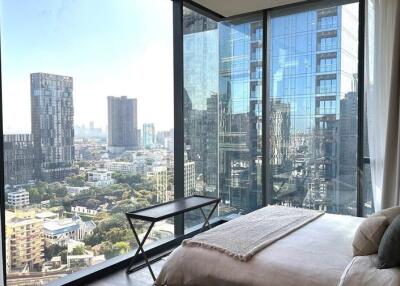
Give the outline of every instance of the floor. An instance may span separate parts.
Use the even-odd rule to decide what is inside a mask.
[[[146,267],[128,275],[126,274],[125,269],[122,269],[117,272],[113,274],[103,278],[98,281],[87,284],[89,286],[107,286],[111,285],[116,286],[149,286],[153,285],[153,280],[149,271],[147,267]],[[166,258],[164,258],[156,262],[151,265],[154,273],[157,277],[164,263]]]

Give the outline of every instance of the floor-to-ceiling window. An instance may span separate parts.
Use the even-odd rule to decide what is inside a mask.
[[[222,202],[219,208],[219,215],[248,212],[260,207],[262,199],[261,169],[262,93],[262,55],[263,31],[262,16],[252,16],[233,21],[217,22],[187,8],[184,8],[183,19],[184,75],[184,94],[185,184],[184,188],[185,196],[196,194],[220,197]]]
[[[342,5],[326,4],[322,2],[309,6],[274,10],[269,14],[268,29],[268,99],[267,124],[269,124],[269,159],[268,190],[272,195],[272,203],[324,210],[330,212],[355,215],[357,204],[357,134],[358,112],[358,3]]]
[[[54,0],[26,1],[26,6],[3,0],[1,8],[4,134],[4,160],[6,207],[6,264],[9,285],[49,281],[135,249],[123,212],[173,199],[174,142],[173,127],[171,2],[164,0],[140,1],[87,1],[83,4]],[[183,48],[184,182],[183,191],[185,196],[197,194],[218,197],[222,200],[216,215],[241,214],[260,208],[264,189],[271,203],[326,210],[330,212],[356,215],[358,93],[357,88],[358,4],[335,5],[321,1],[315,4],[268,11],[269,20],[264,23],[262,13],[216,21],[187,8],[183,10]],[[166,221],[155,227],[149,241],[167,237],[173,232],[173,221]],[[370,180],[367,162],[364,168],[365,213],[371,212]],[[201,223],[201,212],[185,214],[185,227]],[[262,147],[263,127],[267,126],[267,145]],[[268,172],[263,186],[262,169],[265,165]],[[263,102],[263,85],[267,87],[267,101]],[[263,149],[268,147],[266,161],[262,160]],[[267,122],[261,121],[265,105]],[[263,30],[268,30],[268,39],[263,39]],[[265,47],[268,57],[262,58]]]
[[[235,20],[221,22],[219,26],[220,51],[219,60],[219,131],[218,135],[219,143],[218,153],[219,157],[219,194],[222,202],[231,208],[233,212],[246,213],[262,206],[262,181],[261,177],[262,171],[262,136],[262,98],[263,60],[262,56],[263,40],[263,18],[261,13],[250,17],[246,17]]]
[[[5,221],[7,285],[42,285],[80,270],[130,252],[137,247],[125,216],[125,212],[168,201],[174,198],[174,142],[172,30],[172,2],[163,0],[134,1],[130,0],[109,1],[105,0],[71,1],[52,0],[14,1],[3,0],[1,4],[1,50],[4,158],[5,187],[1,195],[6,200]],[[148,242],[170,237],[174,231],[173,219],[156,224]],[[146,226],[135,223],[140,236],[146,230]]]
[[[218,69],[219,50],[218,23],[188,8],[183,8],[183,27],[184,95],[183,99],[184,109],[184,150],[185,154],[184,163],[184,195],[188,196],[196,194],[219,197],[218,184],[218,99]],[[185,223],[187,227],[199,223],[202,217],[200,211],[194,211],[185,215]]]
[[[358,2],[346,4],[322,1],[314,4],[300,5],[267,11],[268,19],[264,24],[261,13],[216,22],[198,13],[185,8],[183,23],[184,27],[185,148],[186,162],[194,165],[195,184],[185,183],[185,195],[189,195],[188,186],[194,186],[191,193],[219,196],[222,201],[219,214],[244,213],[261,207],[263,190],[262,181],[262,106],[266,105],[267,154],[265,186],[268,203],[324,210],[329,212],[356,215],[357,207],[357,196],[358,100]],[[263,70],[263,26],[267,29],[265,69]],[[263,84],[267,87],[266,102],[262,102]],[[368,169],[366,165],[364,187],[368,188]],[[263,83],[263,71],[268,79]]]

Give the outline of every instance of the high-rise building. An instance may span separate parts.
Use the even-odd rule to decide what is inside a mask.
[[[346,93],[344,98],[340,100],[340,111],[339,134],[339,159],[338,170],[339,176],[337,182],[339,184],[336,189],[337,193],[336,202],[338,206],[339,212],[351,214],[356,211],[355,197],[356,188],[355,179],[355,175],[357,172],[357,147],[358,111],[357,113],[358,105],[358,93],[354,91]]]
[[[75,157],[74,142],[74,126],[73,89],[73,77],[42,73],[33,73],[31,76],[31,121],[34,146],[34,160],[35,178],[46,181],[53,181],[62,180],[72,173],[76,173],[77,169],[73,165]]]
[[[273,174],[279,174],[289,163],[290,165],[289,159],[290,125],[290,104],[281,101],[272,99],[272,102],[270,110],[270,127],[269,131],[270,137],[270,141],[269,145],[270,151],[270,169]]]
[[[141,129],[137,129],[137,143],[138,141],[137,149],[141,149],[143,147],[142,144],[142,133]]]
[[[107,98],[108,104],[108,147],[110,152],[115,153],[119,153],[128,150],[133,150],[138,148],[138,144],[137,113],[137,98],[127,98],[126,96],[116,97],[110,96]]]
[[[188,160],[195,162],[195,174],[197,179],[196,192],[206,195],[218,197],[218,92],[218,68],[219,64],[218,49],[218,23],[198,13],[186,8],[184,8],[184,60],[184,133],[185,152]]]
[[[352,89],[352,77],[357,71],[357,40],[358,30],[357,8],[356,4],[336,6],[326,8],[306,8],[298,13],[271,12],[267,43],[268,59],[263,59],[263,21],[259,14],[245,19],[222,21],[217,23],[189,9],[184,9],[184,123],[185,151],[188,161],[194,161],[196,170],[196,192],[215,194],[222,199],[222,204],[241,212],[250,211],[262,206],[262,148],[268,148],[267,176],[268,192],[273,203],[301,206],[335,212],[344,212],[338,201],[340,189],[339,177],[340,171],[340,102]],[[262,87],[263,73],[266,73],[267,84],[267,122],[262,121]],[[262,127],[265,123],[268,134],[267,146],[262,146]],[[351,186],[355,185],[355,174],[351,175]],[[263,69],[263,61],[269,64]]]
[[[158,131],[156,134],[156,144],[165,148],[167,147],[165,143],[166,139],[170,136],[170,131]]]
[[[32,134],[7,134],[3,136],[4,156],[4,176],[5,184],[12,185],[21,185],[26,184],[30,181],[34,179],[34,147],[32,138]]]
[[[279,135],[272,138],[270,143],[288,141],[288,148],[270,149],[270,163],[275,171],[270,174],[270,188],[274,202],[349,214],[354,214],[351,205],[355,203],[356,173],[356,144],[348,150],[352,152],[348,159],[340,158],[347,145],[352,145],[357,137],[357,132],[351,125],[356,124],[357,104],[357,95],[354,91],[354,80],[353,75],[357,73],[357,32],[358,23],[357,4],[353,4],[319,9],[312,9],[290,14],[272,13],[270,23],[269,69],[268,67],[270,107],[273,111],[279,105],[285,104],[290,106],[290,122],[280,134],[273,131],[280,127],[280,123],[273,120],[273,112],[268,117],[275,125],[269,127],[271,136]],[[341,174],[347,173],[345,182],[340,182]],[[276,157],[287,158],[279,162]],[[346,204],[346,210],[341,206]]]
[[[144,123],[143,126],[143,147],[146,148],[150,148],[154,147],[155,143],[155,127],[153,123]]]
[[[262,184],[261,180],[262,114],[262,65],[263,61],[262,54],[263,27],[262,17],[257,16],[241,21],[227,21],[219,25],[219,37],[220,41],[219,48],[219,102],[218,106],[219,114],[219,187],[221,200],[241,212],[248,212],[261,206]]]

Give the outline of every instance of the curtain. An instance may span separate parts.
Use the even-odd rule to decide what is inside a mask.
[[[400,170],[400,108],[399,104],[400,88],[399,82],[400,68],[400,4],[398,0],[367,0],[366,4],[367,14],[366,20],[365,59],[365,97],[367,104],[368,141],[371,166],[371,176],[375,211],[399,204]]]

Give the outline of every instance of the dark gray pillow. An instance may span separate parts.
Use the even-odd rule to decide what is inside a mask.
[[[382,269],[390,268],[400,266],[400,214],[392,221],[386,230],[383,236],[379,246],[378,253],[378,263],[377,268]]]

